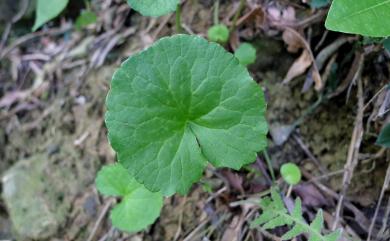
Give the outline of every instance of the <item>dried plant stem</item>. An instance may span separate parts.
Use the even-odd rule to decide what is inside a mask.
[[[294,185],[289,185],[288,192],[287,190],[286,198],[289,198],[292,192],[293,186]]]
[[[218,25],[219,23],[219,0],[216,0],[214,3],[213,19],[214,25]]]
[[[382,188],[378,202],[376,207],[375,212],[370,225],[368,234],[367,241],[370,241],[371,239],[372,233],[374,229],[374,225],[377,218],[378,212],[379,214],[379,209],[381,205],[384,195],[385,191],[389,188],[390,180],[390,162],[387,170],[385,179]]]
[[[339,222],[345,196],[353,175],[356,166],[358,162],[358,156],[363,134],[363,119],[364,109],[363,90],[362,81],[360,76],[357,77],[358,93],[358,112],[355,120],[355,124],[351,139],[351,140],[348,152],[347,161],[345,165],[345,171],[343,176],[342,189],[338,202],[336,211],[335,215],[335,219],[331,230],[336,230]]]
[[[245,5],[245,0],[240,0],[240,4],[237,10],[237,11],[234,16],[232,25],[230,29],[230,32],[233,32],[235,30],[237,23],[239,17]]]
[[[110,198],[107,202],[99,216],[87,240],[88,241],[92,241],[99,227],[105,216],[108,212],[109,208],[111,207],[115,200],[116,199]]]

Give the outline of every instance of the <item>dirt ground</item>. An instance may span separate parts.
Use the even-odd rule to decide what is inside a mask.
[[[104,122],[105,100],[113,73],[123,60],[150,45],[160,37],[175,33],[174,14],[158,18],[142,17],[121,0],[94,0],[91,5],[98,16],[97,22],[82,30],[75,30],[71,25],[83,5],[74,0],[62,15],[37,32],[30,31],[33,14],[28,13],[12,26],[4,45],[0,50],[0,173],[2,179],[0,205],[0,240],[99,240],[103,241],[114,240],[186,240],[220,240],[224,241],[247,240],[277,240],[287,229],[281,228],[270,231],[249,228],[249,224],[259,213],[257,202],[270,185],[270,174],[264,153],[259,153],[257,161],[239,171],[208,167],[200,183],[196,184],[187,196],[176,195],[166,199],[160,218],[145,231],[135,234],[126,234],[112,227],[109,218],[109,209],[117,200],[100,196],[94,185],[95,174],[102,165],[115,162],[115,154],[107,140]],[[284,201],[291,204],[296,196],[301,198],[305,217],[311,219],[321,207],[324,211],[326,230],[330,230],[335,220],[343,231],[343,240],[365,240],[372,222],[376,240],[390,240],[389,191],[385,192],[375,220],[373,218],[385,180],[390,158],[389,151],[374,144],[381,127],[390,121],[390,88],[386,87],[390,82],[390,53],[374,41],[327,31],[323,26],[327,8],[313,9],[304,1],[266,0],[248,0],[238,21],[238,25],[225,49],[232,51],[242,42],[251,42],[257,48],[257,61],[248,68],[254,79],[265,90],[267,102],[267,119],[270,127],[268,155],[275,173],[279,178],[279,167],[286,162],[296,162],[302,169],[304,181],[293,189],[292,197]],[[208,28],[213,25],[213,0],[185,0],[182,5],[182,22],[186,32],[206,37]],[[219,20],[230,27],[239,5],[239,0],[220,0]],[[316,77],[310,57],[308,66],[300,60],[305,51],[310,52],[316,61],[321,78]],[[4,201],[7,194],[6,183],[12,183],[18,194],[11,206]],[[4,36],[8,19],[5,15],[0,21],[0,29]],[[357,147],[356,166],[350,163],[351,154]],[[8,9],[0,4],[0,10],[15,15],[18,9]],[[344,198],[342,211],[337,211],[337,203]],[[358,104],[363,101],[363,108]]]

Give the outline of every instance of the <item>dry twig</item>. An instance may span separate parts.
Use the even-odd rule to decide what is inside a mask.
[[[371,239],[372,233],[374,229],[374,225],[377,218],[378,213],[384,196],[385,191],[389,188],[390,180],[390,163],[389,163],[384,182],[377,205],[375,211],[374,215],[371,222],[369,229],[367,241],[370,241]],[[387,224],[382,224],[385,225]],[[387,222],[386,220],[385,222]]]
[[[87,240],[88,241],[92,241],[100,225],[108,211],[111,206],[114,202],[115,200],[111,198],[107,201],[107,202],[99,216]]]
[[[348,152],[347,161],[345,165],[345,172],[343,177],[342,190],[339,198],[335,215],[335,220],[332,227],[332,230],[336,230],[339,222],[340,216],[342,212],[343,202],[354,172],[354,170],[358,162],[358,156],[363,134],[363,119],[364,109],[363,90],[362,81],[360,77],[357,77],[358,93],[358,110],[355,121],[355,124]]]

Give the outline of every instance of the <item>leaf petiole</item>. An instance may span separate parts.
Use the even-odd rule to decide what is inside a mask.
[[[176,22],[175,20],[176,32],[179,33],[177,34],[182,33],[181,17],[181,7],[180,2],[178,5],[177,3],[176,12]]]

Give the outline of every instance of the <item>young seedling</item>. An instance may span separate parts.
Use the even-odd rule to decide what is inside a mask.
[[[97,19],[97,17],[95,13],[93,11],[89,10],[83,10],[76,20],[75,24],[76,28],[76,29],[81,30],[82,28],[94,23],[96,23]]]
[[[251,44],[247,43],[242,43],[235,52],[234,54],[241,64],[245,66],[249,65],[255,62],[256,58],[256,50]]]
[[[239,64],[235,57],[218,44],[210,43],[201,37],[186,35],[174,35],[176,36],[162,38],[149,48],[129,58],[114,74],[106,103],[107,109],[105,120],[111,145],[117,153],[119,161],[137,181],[153,192],[161,191],[164,196],[169,196],[175,193],[186,194],[193,183],[199,180],[208,161],[217,167],[229,167],[237,170],[255,160],[257,153],[266,147],[267,124],[264,115],[266,105],[262,90],[251,78],[246,68]]]
[[[295,200],[295,205],[293,210],[290,214],[285,206],[281,196],[276,188],[271,188],[271,198],[268,197],[261,199],[260,206],[262,210],[262,214],[250,224],[252,228],[256,228],[260,226],[264,229],[271,229],[286,225],[293,227],[280,238],[283,240],[290,240],[304,233],[308,233],[310,241],[337,241],[341,234],[340,230],[335,231],[326,235],[322,234],[322,230],[324,225],[322,210],[319,210],[313,221],[309,225],[305,220],[302,214],[301,202],[299,198]]]
[[[84,0],[85,5],[86,9],[82,10],[81,14],[77,17],[75,24],[77,30],[81,30],[82,28],[94,23],[96,23],[97,19],[97,18],[96,14],[92,11],[90,2],[88,1],[90,0]]]
[[[229,29],[223,24],[219,24],[211,27],[208,31],[208,39],[211,41],[219,43],[223,45],[224,44],[229,40]]]
[[[122,201],[111,211],[110,218],[114,226],[123,231],[132,232],[136,232],[146,228],[147,226],[151,224],[159,217],[163,202],[163,197],[161,193],[157,192],[153,193],[140,184],[132,178],[126,169],[121,164],[117,163],[103,167],[99,172],[96,179],[96,186],[101,193],[107,196],[121,197]]]
[[[301,172],[299,168],[296,164],[292,163],[285,163],[287,164],[283,164],[280,169],[280,172],[285,182],[289,184],[289,188],[287,193],[287,197],[289,197],[291,193],[293,186],[299,183],[301,179]]]

